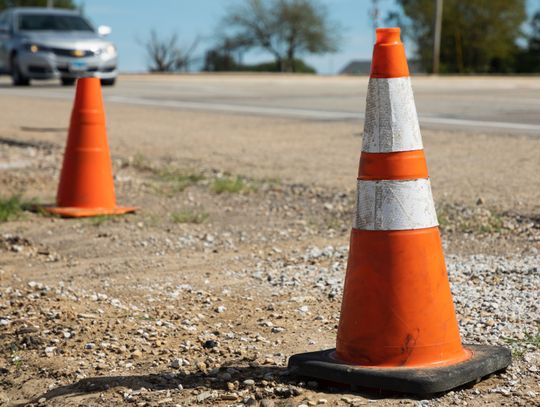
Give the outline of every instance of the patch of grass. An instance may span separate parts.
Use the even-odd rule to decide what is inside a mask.
[[[437,217],[440,229],[446,229],[450,227],[452,222],[451,223],[450,217],[448,213],[445,209],[445,207],[443,207],[437,209]]]
[[[14,366],[17,370],[21,369],[23,362],[22,358],[15,353],[13,354],[12,355],[12,362]]]
[[[171,218],[174,223],[185,223],[200,224],[204,222],[209,218],[209,214],[204,212],[195,212],[191,210],[184,210],[180,211],[171,213]]]
[[[193,172],[172,167],[164,167],[156,168],[145,166],[145,171],[150,172],[157,182],[154,186],[154,190],[159,193],[169,196],[173,196],[177,193],[184,191],[187,187],[192,186],[197,184],[205,179],[204,175],[198,172]]]
[[[540,348],[540,324],[538,324],[536,333],[527,333],[523,339],[505,338],[505,342],[511,345],[512,353],[515,357],[522,357],[526,351],[526,347],[530,345],[534,346],[538,351]]]
[[[333,216],[328,216],[324,218],[324,225],[325,229],[332,229],[335,231],[339,231],[349,226],[349,224],[345,222],[341,219],[339,217]]]
[[[128,165],[140,172],[145,172],[151,174],[154,179],[160,183],[167,184],[164,186],[160,185],[155,187],[156,192],[162,193],[168,195],[172,195],[175,193],[181,192],[191,185],[194,185],[205,179],[204,175],[198,172],[193,172],[188,170],[184,170],[170,166],[153,166],[147,158],[141,154],[136,154]]]
[[[173,168],[168,167],[157,170],[155,173],[156,176],[160,181],[172,184],[173,190],[176,192],[181,192],[191,185],[194,185],[203,180],[204,176],[202,174],[194,172],[192,173]]]
[[[503,221],[502,217],[498,214],[491,214],[485,223],[481,225],[479,229],[481,233],[498,233],[502,231],[503,227]]]
[[[254,191],[256,191],[256,186],[248,182],[245,178],[237,176],[235,177],[227,176],[223,176],[214,180],[211,185],[211,189],[214,193],[218,194],[227,193],[244,193]]]
[[[99,216],[88,217],[87,219],[89,223],[97,227],[115,218],[111,215],[97,215]]]
[[[133,158],[133,160],[130,165],[137,170],[142,171],[146,171],[151,167],[148,163],[148,161],[144,155],[140,153],[137,153]]]
[[[540,349],[540,324],[538,324],[537,327],[537,332],[535,333],[527,334],[525,337],[524,341],[528,344],[532,345],[537,348],[535,349]]]
[[[437,208],[437,213],[439,224],[442,230],[453,232],[488,234],[503,232],[504,227],[504,221],[502,215],[486,208],[482,206],[470,207],[453,204],[443,204]]]
[[[17,219],[21,216],[25,206],[21,199],[21,195],[14,195],[7,198],[0,198],[0,222],[6,222],[10,220]]]

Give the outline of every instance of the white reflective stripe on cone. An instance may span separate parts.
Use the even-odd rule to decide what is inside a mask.
[[[362,151],[376,153],[406,151],[423,149],[422,140],[409,76],[401,78],[370,78],[368,87]]]
[[[403,181],[393,180],[369,181],[358,180],[356,213],[353,228],[363,230],[407,230],[433,227],[438,225],[436,213],[433,201],[429,178]]]

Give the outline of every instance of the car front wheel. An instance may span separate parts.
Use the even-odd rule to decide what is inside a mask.
[[[20,69],[18,61],[17,56],[14,55],[11,60],[11,74],[12,82],[14,86],[28,86],[30,83],[30,79],[23,74]]]
[[[104,86],[113,86],[115,84],[116,80],[115,78],[110,78],[112,79],[101,79],[101,84]]]
[[[61,82],[63,86],[73,86],[75,82],[75,78],[61,78]]]

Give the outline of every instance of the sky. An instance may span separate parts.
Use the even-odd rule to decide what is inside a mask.
[[[243,0],[74,0],[83,6],[85,15],[97,26],[106,24],[112,28],[112,33],[108,38],[117,45],[119,52],[119,69],[124,72],[141,72],[147,69],[145,52],[141,43],[147,39],[151,30],[155,29],[161,38],[170,37],[175,32],[178,36],[180,46],[189,47],[197,36],[200,40],[194,56],[203,58],[205,51],[215,43],[214,33],[227,9],[232,5],[237,4]],[[322,74],[336,74],[349,62],[355,59],[370,60],[374,35],[370,11],[372,7],[372,0],[319,0],[327,7],[330,18],[342,27],[342,39],[338,53],[318,56],[304,56],[304,60]],[[378,0],[380,26],[384,26],[383,20],[389,11],[398,9],[394,0]],[[243,63],[252,63],[272,60],[271,55],[261,51],[253,51],[244,55]],[[540,9],[540,0],[526,0],[529,13]],[[405,42],[406,47],[410,54],[413,45]]]

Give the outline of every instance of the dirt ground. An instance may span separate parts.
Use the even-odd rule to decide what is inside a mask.
[[[311,405],[540,405],[540,382],[539,311],[532,296],[524,306],[529,315],[522,329],[488,341],[513,347],[515,369],[492,377],[476,385],[424,400],[404,395],[349,391],[286,374],[286,361],[291,354],[334,347],[354,201],[354,192],[362,132],[361,122],[311,121],[132,107],[114,104],[107,107],[109,141],[113,158],[118,203],[140,207],[135,215],[69,220],[47,216],[38,210],[24,210],[0,225],[0,405],[116,406],[125,404],[141,406],[238,405],[288,406]],[[422,131],[447,256],[458,262],[478,256],[500,259],[538,259],[540,244],[540,137],[433,131]],[[20,196],[23,209],[54,201],[72,103],[60,100],[41,100],[0,96],[0,197]],[[495,310],[485,309],[462,324],[472,324],[493,318],[495,326],[505,318]],[[465,340],[483,342],[477,331],[461,330]],[[459,275],[450,273],[451,284],[459,286],[468,282]],[[458,320],[468,307],[456,303]],[[486,290],[499,284],[486,278]],[[526,267],[537,275],[538,263]],[[524,291],[537,292],[538,287],[523,287]]]

